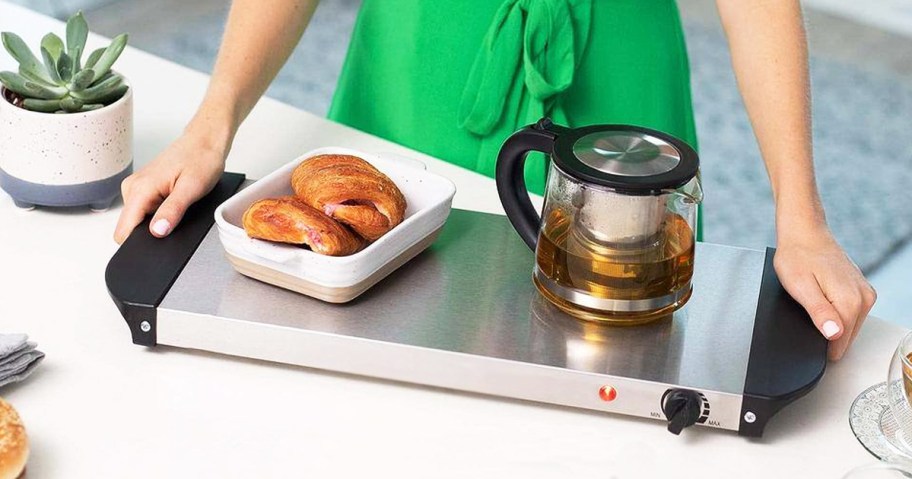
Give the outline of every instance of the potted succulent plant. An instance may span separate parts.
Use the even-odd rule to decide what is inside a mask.
[[[8,32],[1,33],[3,46],[19,65],[18,72],[0,71],[0,185],[19,207],[30,208],[36,205],[51,206],[88,206],[100,210],[107,209],[119,194],[121,181],[132,172],[132,91],[124,78],[111,68],[126,46],[127,35],[119,35],[106,47],[95,50],[83,58],[88,32],[87,22],[81,12],[70,17],[66,25],[66,42],[52,32],[44,36],[40,45],[40,61],[19,36]]]

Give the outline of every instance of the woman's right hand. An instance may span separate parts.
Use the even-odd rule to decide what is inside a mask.
[[[220,142],[209,141],[205,135],[196,134],[188,130],[147,165],[124,180],[122,186],[124,205],[114,235],[115,242],[122,244],[133,230],[149,214],[153,215],[150,225],[151,234],[159,238],[167,236],[179,223],[187,208],[210,191],[218,181],[223,171],[230,141]]]
[[[166,237],[178,224],[189,206],[210,191],[220,178],[231,143],[239,125],[250,112],[297,44],[317,5],[318,0],[291,0],[271,3],[269,9],[263,9],[260,0],[233,0],[212,77],[203,101],[184,134],[144,168],[124,180],[122,187],[124,206],[113,238],[121,244],[148,214],[154,214],[149,229],[155,237]]]

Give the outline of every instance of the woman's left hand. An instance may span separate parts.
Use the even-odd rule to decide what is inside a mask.
[[[780,234],[774,261],[774,267],[785,290],[805,308],[816,326],[825,337],[830,340],[828,355],[831,360],[840,360],[857,334],[876,300],[876,293],[859,269],[840,247],[826,226],[822,226],[814,230],[795,235]]]

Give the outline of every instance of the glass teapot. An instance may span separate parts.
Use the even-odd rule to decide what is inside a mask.
[[[582,319],[619,324],[641,324],[665,317],[684,305],[690,297],[693,271],[697,206],[703,197],[697,178],[698,160],[696,152],[682,141],[658,131],[627,125],[599,125],[573,129],[562,127],[543,119],[520,130],[506,140],[498,156],[496,175],[498,193],[511,223],[522,238],[536,254],[533,282],[542,295],[564,311]],[[551,156],[542,215],[538,215],[527,193],[523,174],[525,158],[529,151],[539,151]]]

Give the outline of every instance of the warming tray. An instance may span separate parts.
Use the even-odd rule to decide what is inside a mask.
[[[350,304],[329,304],[244,277],[231,269],[212,227],[212,211],[241,185],[242,175],[226,174],[213,192],[190,209],[180,227],[168,239],[155,239],[139,226],[110,261],[106,273],[107,287],[131,329],[133,342],[145,346],[168,345],[459,390],[664,420],[663,401],[672,392],[685,391],[700,399],[697,426],[731,430],[746,436],[760,436],[770,418],[783,406],[809,392],[824,374],[827,344],[798,304],[784,292],[772,268],[772,250],[761,251],[699,243],[691,301],[670,319],[643,327],[622,328],[582,323],[562,313],[538,296],[530,279],[534,258],[503,216],[454,209],[435,244]]]

